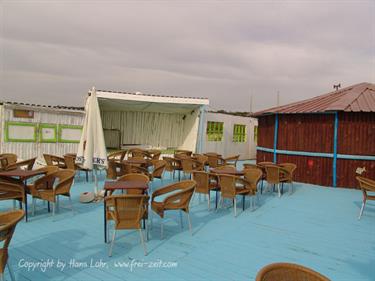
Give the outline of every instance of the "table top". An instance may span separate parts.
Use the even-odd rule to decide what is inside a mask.
[[[142,181],[138,180],[127,180],[125,181],[106,181],[104,187],[105,190],[128,189],[142,189],[147,190],[148,188],[148,184]]]
[[[1,171],[0,174],[0,176],[9,177],[18,177],[21,179],[26,179],[37,175],[41,175],[46,173],[45,171],[37,170],[24,170],[17,168],[17,169],[5,171]]]
[[[148,163],[148,160],[144,159],[132,159],[130,158],[126,160],[123,160],[123,163],[128,164],[144,164]]]
[[[243,173],[245,172],[234,169],[227,168],[219,169],[214,168],[210,169],[211,172],[216,174],[220,174],[235,175],[241,176],[245,174]]]

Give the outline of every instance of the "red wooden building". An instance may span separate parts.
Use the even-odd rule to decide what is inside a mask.
[[[364,176],[375,179],[375,84],[361,83],[343,89],[302,101],[261,111],[254,114],[258,119],[258,133],[257,162],[266,161],[272,161],[277,163],[290,162],[297,164],[295,180],[302,182],[326,186],[357,187],[358,185],[355,179],[357,168],[365,168]]]

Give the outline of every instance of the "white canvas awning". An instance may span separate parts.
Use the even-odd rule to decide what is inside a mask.
[[[209,100],[204,98],[195,98],[168,96],[150,95],[139,93],[127,93],[97,90],[97,96],[103,123],[104,130],[116,130],[121,132],[121,140],[122,144],[136,144],[149,145],[155,147],[174,147],[192,150],[196,148],[199,124],[199,119],[202,107],[209,105]]]

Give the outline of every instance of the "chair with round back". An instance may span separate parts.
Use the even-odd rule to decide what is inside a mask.
[[[130,173],[125,175],[124,175],[119,178],[118,181],[137,181],[141,182],[148,185],[150,180],[148,176],[143,174],[137,173]],[[127,194],[143,194],[144,190],[140,188],[141,189],[136,189],[136,188],[134,189],[129,189],[127,190]]]
[[[0,249],[0,279],[3,280],[4,278],[4,270],[7,265],[12,281],[16,280],[15,279],[13,272],[10,267],[8,261],[9,254],[8,253],[8,249],[17,224],[23,218],[25,214],[23,210],[17,210],[15,211],[4,212],[0,213],[0,239],[3,243],[3,245]]]
[[[256,281],[330,281],[330,279],[315,271],[304,266],[290,263],[274,263],[266,266],[261,269],[258,273],[256,277]]]

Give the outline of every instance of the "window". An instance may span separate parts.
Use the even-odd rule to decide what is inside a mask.
[[[258,133],[258,126],[254,126],[254,142],[257,143]]]
[[[246,142],[247,138],[246,127],[246,125],[236,124],[234,124],[233,131],[233,142]]]
[[[207,137],[208,141],[222,141],[223,137],[223,127],[224,123],[222,122],[216,122],[208,121],[207,124]]]

